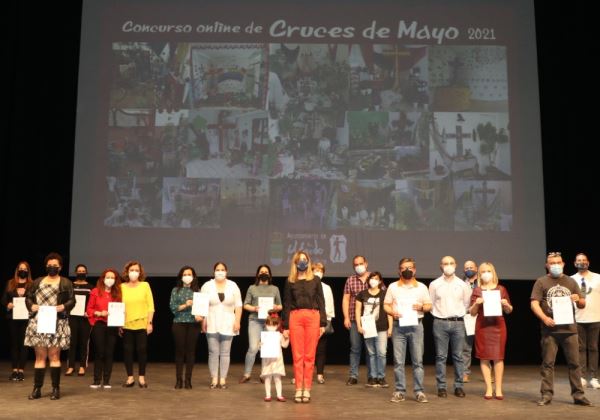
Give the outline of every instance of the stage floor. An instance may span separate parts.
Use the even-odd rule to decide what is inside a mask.
[[[174,390],[174,364],[152,363],[147,368],[148,389],[120,387],[126,376],[122,363],[115,363],[112,390],[93,390],[88,387],[92,380],[90,368],[84,377],[61,377],[61,400],[52,402],[49,398],[51,387],[48,371],[41,400],[28,401],[27,397],[32,388],[32,363],[28,364],[25,382],[8,382],[9,364],[2,361],[0,368],[3,376],[0,385],[3,407],[0,411],[0,418],[21,419],[42,418],[46,419],[81,418],[89,419],[130,418],[177,419],[185,418],[253,419],[329,419],[338,417],[344,419],[400,417],[451,419],[480,418],[526,418],[563,419],[568,416],[572,418],[598,418],[600,403],[600,390],[586,389],[586,395],[596,407],[583,407],[572,405],[565,366],[557,367],[555,378],[555,396],[551,405],[539,408],[535,403],[539,396],[540,379],[538,366],[508,366],[505,374],[504,401],[483,399],[484,385],[477,365],[469,383],[465,384],[466,399],[456,398],[450,390],[447,400],[436,396],[434,365],[425,367],[425,390],[429,400],[427,404],[416,403],[410,391],[405,402],[393,403],[389,402],[393,389],[393,368],[388,366],[386,379],[391,386],[387,389],[365,389],[365,379],[362,375],[357,386],[346,386],[347,366],[337,365],[326,366],[326,384],[314,384],[310,404],[297,404],[292,401],[295,386],[290,383],[291,366],[286,366],[288,377],[284,379],[284,395],[288,398],[288,402],[263,402],[264,388],[256,376],[247,384],[237,384],[244,368],[242,364],[231,365],[227,390],[211,390],[208,386],[208,370],[206,364],[197,364],[194,371],[193,390]],[[408,387],[412,389],[411,369],[407,368]],[[260,360],[254,367],[257,374],[260,369]],[[452,379],[453,371],[450,365],[447,372]],[[366,369],[362,365],[360,373],[364,375]]]

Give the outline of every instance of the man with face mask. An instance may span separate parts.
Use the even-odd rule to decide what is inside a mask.
[[[536,279],[530,298],[532,311],[541,320],[541,341],[542,359],[541,374],[542,378],[541,387],[541,398],[538,402],[539,406],[550,405],[554,393],[553,389],[554,367],[557,351],[560,344],[568,366],[571,392],[575,405],[592,406],[591,402],[585,397],[581,381],[581,373],[579,367],[578,339],[576,324],[561,324],[557,325],[553,317],[553,297],[567,297],[580,308],[584,308],[586,304],[585,298],[581,297],[581,291],[575,280],[563,274],[564,263],[560,252],[550,252],[546,259],[546,267],[548,274]]]
[[[436,378],[438,398],[447,398],[446,367],[446,362],[448,354],[448,345],[451,345],[452,356],[455,374],[454,387],[454,395],[461,398],[466,396],[463,387],[464,364],[462,354],[465,338],[464,316],[470,303],[471,288],[455,274],[456,262],[452,256],[446,256],[441,259],[440,268],[443,274],[429,285],[429,291],[432,303],[433,327],[433,332],[436,351]]]
[[[472,357],[472,351],[474,335],[466,335],[463,350],[463,357],[464,369],[463,382],[466,383],[470,381]],[[477,286],[477,279],[478,275],[477,268],[477,264],[473,261],[469,260],[464,263],[464,280],[471,290],[475,289]]]
[[[587,385],[594,389],[600,389],[600,385],[597,374],[598,364],[598,343],[600,331],[600,275],[589,270],[589,260],[585,253],[580,253],[576,255],[574,264],[577,271],[572,277],[577,283],[581,290],[581,296],[585,298],[586,303],[585,308],[576,308],[575,315],[577,325],[579,348],[579,358],[582,371],[582,387]],[[591,378],[588,384],[587,379]]]

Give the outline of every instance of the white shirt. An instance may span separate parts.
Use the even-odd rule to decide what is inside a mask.
[[[384,301],[384,304],[394,305],[398,302],[403,301],[409,301],[415,304],[417,303],[423,305],[432,303],[427,287],[422,283],[416,281],[416,285],[410,284],[406,285],[400,281],[397,281],[390,284],[386,293]],[[423,318],[424,314],[422,311],[417,311],[418,317]]]
[[[586,304],[584,308],[580,309],[576,307],[576,310],[575,314],[577,323],[585,323],[600,322],[600,274],[589,271],[586,280],[585,278],[587,292],[585,296]],[[577,273],[571,276],[577,283],[581,289],[582,278],[581,273]]]
[[[470,304],[471,288],[461,279],[455,275],[450,280],[442,276],[434,280],[429,286],[429,292],[432,302],[432,316],[439,318],[463,317],[466,313],[466,310]]]
[[[209,295],[209,312],[207,318],[207,334],[218,333],[222,335],[237,335],[233,330],[235,319],[235,308],[242,307],[242,302],[241,293],[236,283],[230,280],[226,279],[223,302],[220,301],[215,280],[211,279],[203,284],[200,291]]]
[[[335,315],[335,310],[332,290],[330,286],[322,282],[321,283],[322,287],[324,296],[325,304],[325,309],[327,320],[330,321]]]

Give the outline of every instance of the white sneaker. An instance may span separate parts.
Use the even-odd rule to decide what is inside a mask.
[[[587,386],[587,382],[585,378],[581,377],[581,381],[582,387],[586,388],[585,387]]]
[[[589,383],[589,387],[590,387],[594,389],[600,389],[600,383],[597,378],[592,378]]]

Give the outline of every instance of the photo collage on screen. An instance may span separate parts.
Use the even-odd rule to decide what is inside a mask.
[[[109,156],[106,182],[108,197],[104,225],[112,227],[219,228],[262,223],[276,228],[326,230],[353,229],[413,231],[510,231],[512,222],[511,158],[506,49],[502,46],[434,46],[379,44],[252,44],[115,42],[112,46],[112,68],[106,144]]]

